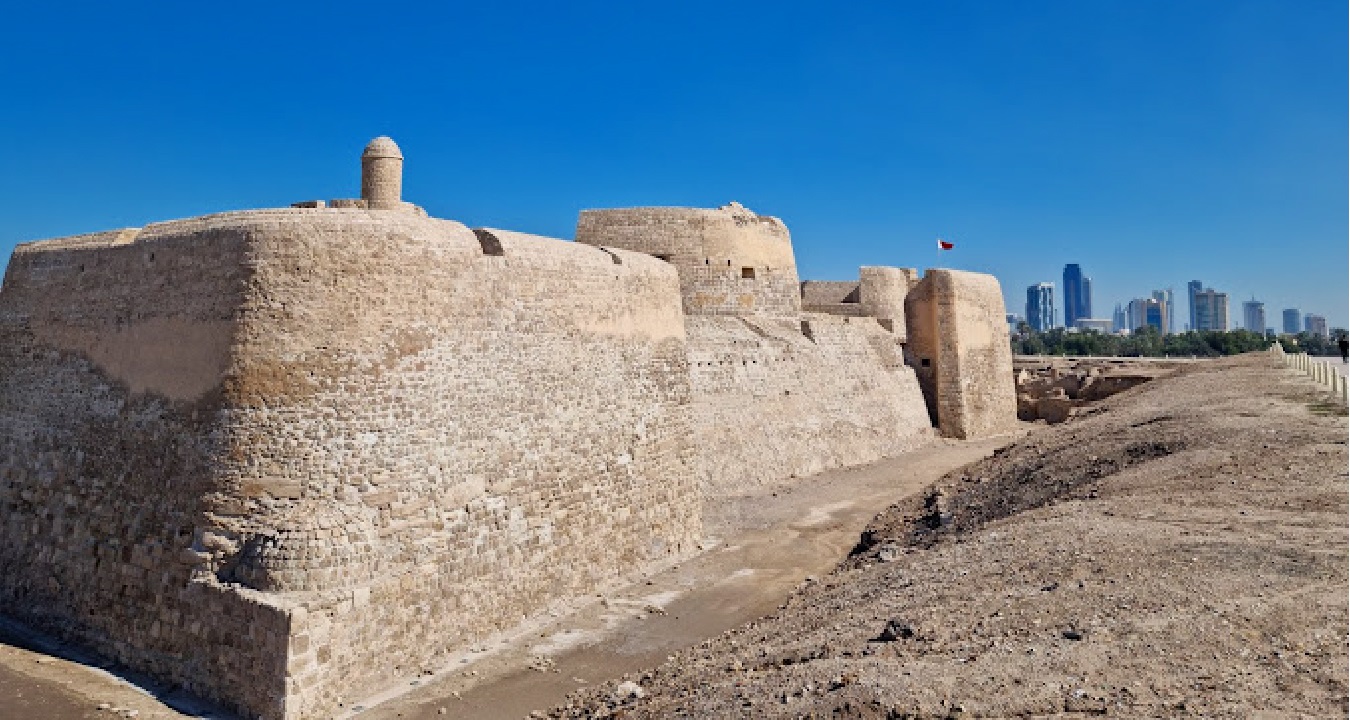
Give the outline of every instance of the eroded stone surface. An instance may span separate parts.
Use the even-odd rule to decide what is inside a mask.
[[[329,718],[341,704],[444,661],[449,654],[633,572],[695,551],[704,498],[896,454],[933,435],[920,386],[927,381],[953,399],[937,424],[956,437],[994,432],[1013,417],[980,374],[1010,377],[1002,306],[992,277],[866,267],[859,276],[861,315],[801,313],[802,292],[785,226],[735,205],[716,210],[658,208],[584,213],[574,243],[433,219],[401,200],[401,155],[391,141],[368,154],[363,199],[210,216],[19,246],[8,265],[0,306],[0,601],[11,614],[254,717]],[[938,347],[933,378],[906,365],[906,337]],[[906,304],[916,294],[937,304]]]

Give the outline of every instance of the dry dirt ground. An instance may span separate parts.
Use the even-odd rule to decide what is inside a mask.
[[[946,475],[936,486],[897,503],[872,521],[852,555],[831,574],[797,588],[775,612],[685,651],[653,669],[579,692],[549,713],[554,717],[822,717],[855,718],[1070,717],[1103,714],[1119,717],[1325,718],[1347,716],[1347,427],[1344,407],[1300,374],[1258,353],[1194,366],[1104,401],[1066,424],[1040,429],[1004,451]]]

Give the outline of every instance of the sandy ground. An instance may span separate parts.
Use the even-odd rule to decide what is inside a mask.
[[[523,632],[468,653],[436,676],[409,678],[407,686],[358,703],[342,716],[382,720],[397,718],[520,718],[563,701],[569,692],[664,662],[671,654],[770,612],[808,576],[828,574],[857,542],[859,534],[880,508],[930,485],[948,471],[986,456],[1015,439],[1008,437],[974,442],[939,441],[929,447],[871,465],[835,471],[711,503],[705,511],[706,552],[664,572],[637,579],[605,596],[593,598],[574,612],[544,618]],[[0,720],[23,718],[83,720],[125,717],[133,709],[139,718],[211,717],[211,712],[173,710],[192,701],[165,695],[162,689],[107,673],[76,651],[29,637],[22,638],[0,626]]]
[[[31,634],[20,627],[2,621],[0,625],[0,720],[114,720],[118,718],[136,718],[140,720],[170,720],[178,718],[222,718],[226,716],[191,698],[180,697],[140,677],[120,677],[101,668],[96,660],[73,648]],[[188,710],[186,714],[174,709],[171,705]]]
[[[1309,379],[1260,353],[1196,365],[1104,401],[1080,418],[1036,431],[1004,451],[947,475],[934,487],[889,507],[870,523],[854,554],[829,575],[798,589],[773,613],[683,652],[650,670],[579,692],[550,712],[553,717],[818,717],[859,718],[1068,717],[1107,714],[1117,717],[1331,718],[1347,716],[1347,430],[1345,408]]]

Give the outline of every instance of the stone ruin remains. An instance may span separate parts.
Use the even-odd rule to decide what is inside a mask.
[[[965,439],[1004,432],[1015,423],[1016,407],[1001,291],[994,277],[958,271],[865,267],[856,283],[800,283],[786,226],[734,204],[719,209],[641,208],[582,212],[575,243],[432,218],[401,198],[402,154],[392,140],[379,137],[362,156],[362,198],[213,215],[20,245],[12,254],[0,296],[0,611],[255,718],[331,718],[341,705],[381,690],[564,602],[697,551],[705,500],[900,453],[939,434]]]
[[[1127,358],[1093,358],[1075,359],[1028,356],[1014,360],[1014,371],[1018,419],[1030,422],[1042,420],[1049,424],[1062,423],[1082,412],[1081,408],[1175,371],[1179,364],[1168,361],[1133,361]]]

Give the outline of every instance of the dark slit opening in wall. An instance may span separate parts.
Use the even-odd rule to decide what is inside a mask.
[[[494,256],[504,256],[504,251],[500,241],[496,236],[486,229],[474,229],[473,231],[480,244],[483,254]]]
[[[754,267],[741,267],[741,277],[744,279],[754,279],[756,275]]]

